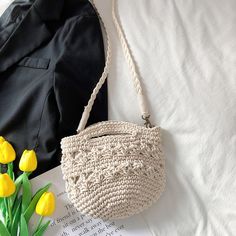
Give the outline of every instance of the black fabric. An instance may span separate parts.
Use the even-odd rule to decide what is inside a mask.
[[[17,171],[20,156],[24,149],[35,149],[38,157],[38,168],[34,175],[44,172],[60,164],[60,138],[75,134],[84,107],[87,103],[91,93],[102,73],[104,66],[104,50],[100,25],[96,14],[88,0],[37,0],[33,1],[27,0],[15,0],[0,18],[0,134],[9,140],[17,151],[17,160],[14,167]],[[107,119],[107,88],[105,83],[97,98],[88,124]]]

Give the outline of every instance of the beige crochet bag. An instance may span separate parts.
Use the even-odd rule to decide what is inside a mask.
[[[145,126],[140,126],[132,123],[119,121],[106,121],[97,123],[84,129],[97,94],[107,77],[111,58],[111,48],[109,36],[105,29],[107,40],[107,56],[104,71],[92,94],[87,106],[86,106],[77,130],[79,134],[63,138],[61,142],[62,154],[61,166],[69,199],[80,212],[96,218],[109,219],[115,219],[124,218],[139,213],[148,207],[159,198],[165,187],[165,164],[161,144],[160,131],[160,127],[154,127],[150,124],[148,112],[140,81],[123,32],[116,17],[115,10],[115,5],[114,0],[112,2],[112,12],[113,20],[119,36],[125,56],[127,60],[138,96],[142,114],[142,117],[145,121]]]

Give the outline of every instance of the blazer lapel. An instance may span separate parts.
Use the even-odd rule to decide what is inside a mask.
[[[0,72],[7,70],[11,66],[19,61],[23,57],[38,47],[44,42],[54,35],[48,30],[47,25],[48,21],[54,20],[58,20],[63,7],[64,0],[36,0],[32,5],[28,11],[24,16],[22,20],[18,23],[19,19],[23,14],[18,17],[11,27],[13,27],[9,31],[2,29],[0,32],[0,50]],[[9,35],[6,35],[8,31]]]

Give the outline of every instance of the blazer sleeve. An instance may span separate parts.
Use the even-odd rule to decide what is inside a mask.
[[[62,41],[60,51],[60,57],[55,66],[54,83],[54,90],[59,113],[59,134],[60,138],[70,135],[75,134],[85,105],[86,106],[91,94],[103,71],[105,58],[104,57],[104,48],[102,35],[99,21],[96,15],[90,16],[82,16],[78,17],[74,20],[67,23],[64,32],[65,37]],[[105,83],[98,95],[91,113],[88,124],[90,124],[104,120],[107,120],[107,85]]]

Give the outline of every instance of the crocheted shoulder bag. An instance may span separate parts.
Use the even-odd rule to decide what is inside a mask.
[[[111,60],[111,43],[104,24],[100,17],[101,22],[104,26],[107,42],[106,61],[104,71],[99,81],[93,91],[87,105],[84,110],[76,135],[63,138],[61,142],[62,154],[61,167],[69,199],[81,213],[90,215],[95,218],[110,219],[118,219],[128,217],[142,211],[148,207],[159,198],[165,187],[165,163],[161,144],[160,127],[152,126],[149,120],[150,116],[147,107],[140,80],[136,71],[135,64],[123,32],[116,16],[114,0],[112,0],[112,13],[113,19],[122,47],[124,54],[130,69],[135,88],[137,93],[143,121],[145,121],[144,126],[122,121],[105,121],[94,124],[85,128],[91,110],[97,94],[107,77]]]

